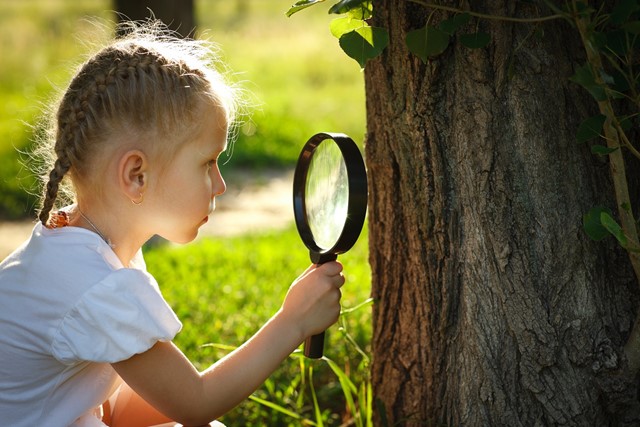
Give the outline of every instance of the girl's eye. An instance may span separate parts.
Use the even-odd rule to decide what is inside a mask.
[[[207,169],[211,169],[216,164],[216,160],[214,159],[207,161]]]

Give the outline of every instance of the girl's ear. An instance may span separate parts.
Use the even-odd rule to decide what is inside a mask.
[[[146,155],[140,150],[129,150],[121,158],[118,166],[119,182],[121,189],[132,202],[136,203],[144,197],[144,193],[147,188],[148,182],[148,178],[147,174],[148,168],[148,160]]]

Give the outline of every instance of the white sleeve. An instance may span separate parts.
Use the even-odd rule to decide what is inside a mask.
[[[171,341],[182,326],[176,315],[163,298],[153,277],[148,273],[135,269],[119,269],[109,275],[86,292],[74,307],[62,320],[54,336],[51,348],[53,356],[61,362],[67,364],[83,361],[114,363],[146,351],[158,341]]]

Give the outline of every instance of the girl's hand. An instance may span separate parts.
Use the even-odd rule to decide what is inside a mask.
[[[344,284],[345,279],[342,273],[343,267],[337,260],[320,265],[312,265],[293,282],[285,298],[281,311],[288,318],[292,325],[299,327],[303,338],[322,332],[337,321],[340,311],[340,302],[341,294],[340,287]]]
[[[121,377],[135,392],[169,418],[185,425],[201,425],[219,417],[233,408],[258,388],[291,352],[295,350],[306,337],[319,333],[337,321],[340,311],[340,288],[344,283],[341,263],[330,262],[322,265],[312,265],[291,285],[281,309],[249,340],[203,372],[199,372],[173,343],[159,341],[149,350],[112,365]]]

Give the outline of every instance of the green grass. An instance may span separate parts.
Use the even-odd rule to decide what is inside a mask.
[[[249,120],[240,130],[233,154],[226,167],[260,168],[287,167],[294,163],[304,142],[312,135],[321,131],[345,132],[361,144],[364,134],[364,91],[362,75],[357,64],[343,54],[328,28],[330,17],[323,8],[311,8],[307,13],[287,18],[284,14],[293,0],[274,0],[216,1],[198,0],[196,4],[196,16],[200,33],[219,44],[225,61],[245,88],[253,93],[254,108]],[[65,88],[73,66],[92,50],[91,44],[99,45],[110,37],[110,27],[98,28],[89,20],[96,17],[106,22],[113,18],[111,1],[104,0],[24,0],[0,2],[0,41],[3,47],[3,65],[0,69],[0,161],[0,219],[14,219],[31,215],[38,198],[29,194],[38,192],[34,179],[22,163],[18,150],[29,150],[33,124],[43,105],[47,105],[55,88]]]
[[[293,227],[285,231],[218,240],[208,239],[184,247],[164,246],[149,249],[146,253],[148,269],[158,279],[162,292],[183,322],[183,329],[174,341],[199,368],[204,369],[228,352],[227,346],[238,346],[254,334],[265,321],[278,310],[290,284],[309,264],[308,253]],[[348,416],[340,380],[324,360],[313,361],[292,355],[253,396],[258,400],[262,399],[281,409],[277,411],[250,399],[225,416],[222,421],[230,425],[302,425],[302,419],[315,420],[312,390],[316,395],[323,422],[328,426],[340,425]],[[342,316],[339,324],[328,329],[324,354],[341,369],[357,387],[366,384],[368,377],[368,359],[358,352],[358,347],[367,353],[371,333],[369,304]],[[367,262],[367,237],[365,232],[353,249],[339,258],[344,265],[347,282],[343,290],[343,311],[355,307],[369,298],[370,272]],[[313,370],[313,389],[308,378],[309,370]],[[300,419],[282,413],[282,408],[290,411]]]
[[[284,14],[293,0],[271,0],[221,1],[197,0],[196,13],[200,31],[220,45],[224,59],[254,97],[255,109],[241,131],[232,156],[225,168],[292,167],[305,140],[319,131],[344,131],[361,144],[364,133],[364,87],[358,65],[343,54],[328,29],[329,16],[320,7],[287,19]],[[309,263],[308,256],[294,229],[285,232],[203,241],[183,247],[157,247],[146,250],[149,270],[157,277],[164,294],[185,324],[175,343],[202,369],[248,338],[278,309],[289,285]],[[66,86],[72,69],[91,49],[91,43],[99,45],[111,36],[110,25],[100,28],[90,23],[90,18],[113,19],[109,0],[25,0],[0,2],[0,36],[3,63],[0,69],[0,186],[0,219],[16,219],[34,214],[36,182],[22,162],[29,159],[18,152],[31,149],[32,128],[44,105],[48,104],[55,90]],[[349,312],[328,332],[325,355],[335,362],[333,371],[327,361],[310,361],[294,355],[281,366],[255,395],[223,418],[228,425],[340,425],[347,415],[344,402],[350,399],[348,381],[366,390],[368,358],[357,350],[367,348],[370,335],[370,305]],[[345,309],[356,306],[369,297],[370,272],[367,265],[366,234],[349,253],[341,256],[347,277],[343,301]]]
[[[293,2],[289,0],[272,1],[246,1],[246,9],[238,9],[237,2],[200,2],[198,8],[199,21],[211,39],[219,43],[231,68],[239,73],[238,78],[249,82],[248,87],[263,105],[253,115],[253,124],[246,127],[241,132],[233,162],[257,162],[261,165],[290,164],[294,162],[303,143],[313,134],[320,131],[340,131],[350,135],[358,142],[362,142],[364,134],[364,94],[363,77],[356,62],[350,59],[340,50],[337,40],[330,34],[328,25],[331,18],[323,9],[309,10],[309,15],[287,18],[284,13]]]

